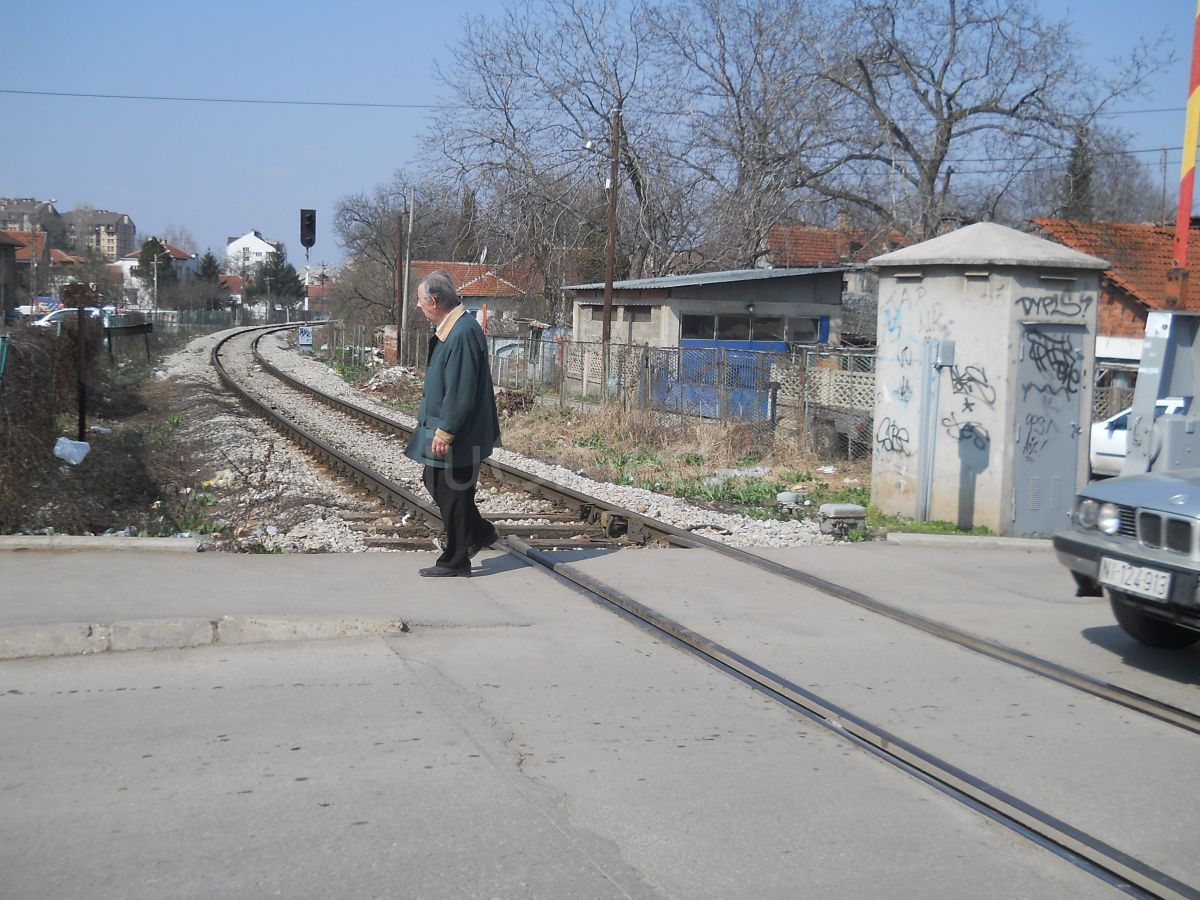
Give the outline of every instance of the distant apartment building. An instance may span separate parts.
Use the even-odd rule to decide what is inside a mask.
[[[0,231],[18,231],[25,232],[42,231],[47,232],[51,245],[56,246],[64,242],[65,226],[62,217],[54,205],[54,200],[40,201],[35,198],[0,198]]]
[[[134,250],[136,241],[136,226],[129,215],[112,211],[84,208],[71,211],[62,217],[69,245],[78,252],[91,251],[110,261],[117,261]]]
[[[258,230],[252,230],[239,237],[233,235],[227,239],[226,255],[227,267],[230,271],[243,274],[249,273],[262,264],[270,253],[284,251],[282,242],[267,240]]]

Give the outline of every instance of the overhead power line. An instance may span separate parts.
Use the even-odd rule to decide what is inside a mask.
[[[91,92],[0,89],[2,94],[92,99],[108,99],[179,102],[268,105],[332,107],[401,109],[465,109],[474,107],[465,104],[443,103],[399,103],[356,101],[334,101],[267,98],[240,98],[98,93]],[[1098,113],[1099,116],[1108,117],[1154,113],[1183,112],[1187,108],[1180,106],[1106,111]],[[666,111],[682,115],[692,114],[695,110]]]
[[[92,99],[146,100],[151,101],[299,106],[378,108],[407,109],[430,109],[455,108],[451,105],[420,103],[391,103],[356,101],[327,101],[305,100],[237,98],[118,94],[10,89],[0,89],[0,93],[22,95]]]

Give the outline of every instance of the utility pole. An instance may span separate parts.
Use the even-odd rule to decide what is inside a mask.
[[[619,168],[619,143],[621,107],[619,103],[614,110],[612,125],[610,171],[608,189],[606,261],[603,307],[602,342],[604,346],[604,357],[606,363],[611,333],[611,321],[613,284],[615,265],[615,225],[617,194],[617,180]]]
[[[411,259],[411,251],[413,224],[415,209],[415,190],[410,187],[408,210],[408,225],[407,238],[405,243],[403,279],[403,298],[401,310],[401,328],[407,329],[407,305],[409,274]]]
[[[395,219],[395,246],[394,283],[395,305],[394,319],[397,328],[396,343],[396,365],[402,365],[402,351],[404,336],[404,327],[406,299],[404,289],[403,251],[404,239],[403,229],[404,221],[403,213],[397,213]]]

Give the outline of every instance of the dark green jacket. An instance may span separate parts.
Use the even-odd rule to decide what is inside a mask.
[[[484,336],[480,326],[473,316],[464,312],[454,324],[444,343],[433,336],[418,418],[418,425],[405,451],[408,457],[429,466],[459,468],[473,465],[490,456],[494,448],[500,445],[500,431]],[[433,456],[431,446],[432,439],[438,430],[453,437],[446,457]]]

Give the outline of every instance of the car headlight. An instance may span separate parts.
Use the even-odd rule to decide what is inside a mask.
[[[1075,519],[1076,523],[1081,527],[1087,529],[1094,529],[1097,525],[1100,504],[1096,501],[1089,498],[1081,498],[1076,506]]]
[[[1098,508],[1097,526],[1102,532],[1109,535],[1113,535],[1118,533],[1121,526],[1119,510],[1115,504],[1111,503],[1104,503]]]

